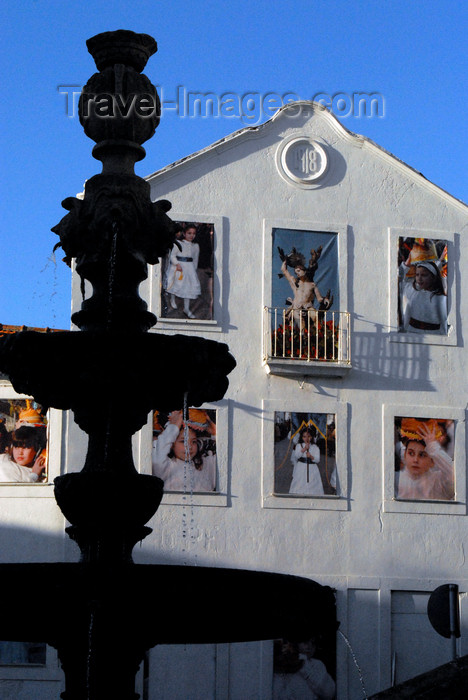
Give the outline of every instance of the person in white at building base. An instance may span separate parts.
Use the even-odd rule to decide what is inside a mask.
[[[335,683],[333,679],[328,673],[325,665],[320,659],[314,658],[315,646],[312,640],[305,643],[291,642],[287,640],[276,640],[274,650],[273,700],[334,700],[336,691]]]
[[[201,442],[197,437],[196,430],[208,431],[210,435],[215,435],[216,427],[205,411],[198,409],[189,409],[189,419],[187,423],[187,447],[182,411],[175,411],[170,414],[165,428],[153,443],[152,468],[153,475],[163,479],[165,491],[180,491],[211,492],[216,490],[216,456],[212,454],[202,454],[201,447]]]
[[[452,460],[439,442],[443,435],[435,419],[426,422],[403,418],[402,422],[401,433],[405,446],[403,461],[403,469],[395,474],[395,489],[397,498],[401,499],[422,500],[454,500],[454,469]]]

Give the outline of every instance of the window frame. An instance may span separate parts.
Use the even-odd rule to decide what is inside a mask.
[[[161,506],[175,505],[184,506],[228,506],[228,431],[229,427],[228,416],[228,401],[224,400],[216,403],[207,403],[199,407],[216,411],[216,458],[218,490],[216,492],[196,493],[190,494],[190,489],[186,493],[169,491],[164,493]],[[140,468],[140,473],[152,474],[152,429],[153,415],[152,412],[146,425],[139,433],[138,457]]]
[[[348,488],[349,478],[348,479],[349,466],[348,427],[349,403],[320,396],[319,400],[315,398],[303,398],[280,400],[263,400],[262,405],[262,507],[276,509],[348,511],[350,507]],[[334,414],[336,422],[336,444],[335,455],[339,491],[336,495],[314,496],[301,496],[285,494],[275,494],[274,489],[274,415],[276,411],[307,413],[312,411],[318,413]]]
[[[46,681],[63,683],[64,679],[63,671],[60,666],[57,650],[46,643],[46,662],[44,665],[34,664],[14,664],[0,665],[0,681],[10,680],[25,681],[35,682],[34,681],[42,682]]]
[[[466,491],[466,470],[465,465],[466,453],[465,448],[466,440],[466,409],[442,406],[391,404],[384,404],[382,408],[382,423],[383,439],[382,443],[383,457],[383,512],[388,513],[442,514],[463,515],[467,514]],[[455,499],[451,501],[400,500],[395,497],[394,481],[395,473],[394,448],[394,422],[396,417],[418,417],[455,420],[454,474],[455,484]]]
[[[458,346],[457,318],[458,314],[457,289],[456,280],[460,280],[460,273],[454,262],[460,259],[460,245],[459,234],[448,231],[437,231],[429,229],[407,229],[388,227],[388,331],[390,342],[400,343],[451,346]],[[411,333],[398,331],[398,290],[396,283],[398,273],[397,260],[398,240],[405,237],[418,237],[442,240],[446,241],[448,266],[447,273],[447,316],[448,332],[446,336],[428,333]]]
[[[148,279],[141,284],[140,291],[142,298],[148,299],[148,309],[158,317],[158,329],[176,331],[187,329],[191,331],[216,332],[221,332],[225,321],[226,307],[225,291],[223,285],[223,245],[227,232],[226,220],[222,216],[180,213],[171,211],[170,216],[171,220],[179,222],[191,222],[213,224],[214,229],[213,250],[213,316],[212,320],[166,318],[162,316],[161,293],[162,283],[161,274],[162,264],[149,266],[149,272]]]
[[[262,305],[264,310],[272,307],[273,260],[273,234],[275,229],[288,229],[292,231],[331,234],[336,235],[338,248],[338,270],[340,305],[339,312],[349,312],[348,303],[348,244],[350,237],[350,227],[346,224],[342,224],[331,222],[325,223],[312,220],[276,219],[263,218],[262,222],[263,228],[263,259],[264,279]],[[267,373],[280,374],[291,376],[319,375],[324,376],[345,376],[352,367],[350,354],[348,361],[344,363],[331,361],[305,361],[294,359],[285,359],[267,358],[265,351],[265,337],[263,337],[261,350],[262,358],[262,363]],[[352,342],[348,340],[350,348]],[[347,332],[351,333],[350,326]]]
[[[0,497],[14,498],[35,497],[55,498],[54,493],[54,479],[62,473],[62,437],[63,411],[51,408],[47,413],[48,426],[47,433],[48,466],[47,481],[35,483],[13,482],[0,482]],[[30,399],[35,400],[31,396],[15,392],[10,383],[5,383],[0,385],[0,398],[7,400],[25,400]]]

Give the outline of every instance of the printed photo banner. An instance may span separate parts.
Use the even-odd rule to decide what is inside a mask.
[[[270,318],[271,339],[269,353],[274,357],[320,361],[337,359],[339,352],[340,298],[338,271],[338,236],[334,233],[295,230],[275,228],[272,233],[272,282],[271,307],[268,311]]]
[[[448,419],[405,417],[395,417],[395,498],[403,500],[426,500],[453,501],[455,497],[454,451],[455,443],[455,421]]]
[[[185,222],[175,222],[178,227],[176,235],[176,241],[170,253],[162,260],[161,271],[161,314],[162,318],[200,320],[213,320],[214,233],[214,227],[213,223]]]
[[[316,286],[317,292],[310,295],[309,303],[317,310],[320,305],[319,298],[334,297],[328,309],[340,311],[338,260],[338,236],[334,233],[311,231],[301,231],[289,229],[274,228],[272,238],[272,307],[292,306],[286,302],[288,298],[294,299],[294,292],[282,268],[285,256],[287,272],[297,281],[294,264],[299,263],[306,268],[307,276]]]
[[[400,332],[426,334],[447,335],[447,272],[448,266],[447,241],[439,239],[432,239],[421,237],[400,237],[398,243],[398,325]]]
[[[152,474],[164,480],[164,491],[188,493],[217,491],[216,428],[216,410],[189,408],[188,419],[185,423],[182,410],[169,413],[154,411],[153,421]]]
[[[274,641],[273,652],[273,700],[279,700],[285,698],[319,698],[323,700],[335,700],[336,696],[336,635],[328,635],[327,639],[317,638],[312,638],[306,642],[299,643],[284,639],[278,639]],[[330,629],[335,625],[330,621]]]
[[[48,445],[47,418],[41,406],[31,399],[0,399],[0,483],[20,483],[35,484],[47,481]]]
[[[274,494],[287,494],[293,496],[316,496],[337,495],[336,446],[336,418],[334,414],[317,413],[275,412],[274,450],[275,460]]]

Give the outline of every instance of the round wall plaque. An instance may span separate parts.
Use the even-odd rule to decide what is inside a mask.
[[[303,136],[290,139],[280,145],[277,154],[277,164],[281,174],[286,179],[291,182],[304,185],[312,185],[326,173],[328,165],[328,160],[326,152],[323,146],[307,137]]]

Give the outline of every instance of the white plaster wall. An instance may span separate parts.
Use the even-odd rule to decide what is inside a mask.
[[[430,591],[442,582],[452,581],[466,587],[468,569],[465,561],[466,493],[458,493],[462,506],[442,514],[383,512],[383,405],[411,406],[434,407],[442,417],[449,408],[459,410],[463,422],[468,393],[465,383],[467,356],[463,341],[467,302],[465,271],[468,261],[464,239],[468,232],[468,209],[412,170],[366,140],[349,135],[329,114],[309,108],[309,115],[292,120],[283,114],[258,130],[247,131],[150,178],[153,199],[168,198],[173,204],[172,218],[223,217],[223,267],[217,272],[220,285],[217,328],[194,331],[228,344],[237,361],[226,397],[229,411],[229,483],[227,507],[194,507],[196,534],[189,546],[188,563],[252,568],[300,574],[337,587],[342,629],[353,638],[364,670],[369,693],[389,685],[391,653],[388,606],[381,604],[391,589]],[[339,244],[347,247],[347,309],[352,314],[352,370],[346,378],[291,379],[266,374],[261,365],[261,316],[264,299],[264,219],[301,226],[305,221],[318,231],[321,224],[335,224],[345,229]],[[347,407],[348,444],[339,470],[348,472],[347,510],[317,510],[312,500],[308,510],[262,508],[262,468],[272,468],[271,464],[262,465],[262,401],[278,402],[278,410],[319,410],[325,399]],[[389,267],[389,229],[406,229],[410,236],[433,232],[454,241],[455,263],[451,314],[456,326],[458,345],[414,345],[389,342]],[[330,168],[321,185],[307,189],[288,184],[278,173],[275,158],[279,143],[294,135],[309,135],[328,149]],[[136,554],[140,561],[181,561],[182,507],[163,504],[150,525],[155,529]],[[346,647],[338,642],[339,697],[356,697],[356,679],[346,667]],[[157,329],[174,333],[174,325],[160,322]],[[464,472],[465,446],[464,440],[458,466]],[[353,593],[348,614],[348,591]],[[380,653],[370,654],[376,643]],[[369,624],[375,636],[370,641]]]
[[[48,480],[44,483],[36,484],[16,483],[12,484],[6,483],[0,484],[0,563],[37,562],[53,562],[63,560],[65,535],[64,530],[64,517],[55,503],[53,479],[65,470],[63,447],[67,438],[67,416],[60,411],[51,410],[48,414],[49,431],[48,452]],[[26,398],[15,392],[7,381],[3,380],[0,384],[0,395],[5,399]]]
[[[39,484],[0,484],[0,563],[35,563],[64,561],[66,548],[65,520],[55,501],[53,479],[64,471],[63,447],[67,437],[67,416],[53,410],[48,413],[49,427],[48,460],[48,482]],[[59,668],[56,652],[48,647],[45,666],[0,666],[0,699],[5,700],[25,700],[31,698],[39,700],[55,700],[64,689],[63,673]],[[51,606],[53,592],[39,589],[37,581],[31,581],[31,606]],[[0,395],[4,398],[24,398],[15,393],[8,381],[0,381]],[[4,604],[10,604],[6,590]]]
[[[158,322],[157,331],[193,333],[227,343],[237,361],[225,399],[220,405],[224,418],[217,445],[225,451],[223,463],[227,486],[223,497],[209,496],[194,503],[167,497],[150,523],[153,533],[133,552],[136,562],[242,567],[308,576],[336,589],[341,630],[348,635],[361,667],[368,695],[390,685],[392,649],[391,628],[391,591],[430,591],[445,581],[459,583],[462,593],[468,591],[468,566],[465,561],[466,489],[457,495],[460,502],[435,513],[389,512],[384,505],[385,439],[383,407],[423,407],[444,417],[450,408],[463,423],[468,392],[465,383],[468,356],[464,346],[468,299],[466,278],[468,209],[366,139],[349,135],[331,115],[310,105],[294,120],[283,111],[264,126],[243,132],[150,177],[153,199],[166,198],[173,203],[172,218],[216,221],[215,324]],[[352,369],[345,378],[286,378],[266,373],[262,365],[262,307],[269,302],[264,262],[265,230],[276,223],[294,228],[339,228],[340,257],[346,249],[346,270],[339,270],[346,288],[339,291],[352,318]],[[331,501],[328,509],[311,498],[309,508],[277,508],[264,508],[263,471],[274,466],[263,462],[263,430],[275,405],[280,410],[342,412],[346,436],[338,467],[341,477],[347,474],[348,487],[338,505]],[[434,345],[391,342],[389,229],[438,233],[453,242],[454,277],[450,296],[455,345]],[[173,670],[172,700],[188,697],[185,679],[204,668],[203,694],[218,698],[271,697],[271,643],[251,645],[227,645],[191,650],[160,647],[150,654],[148,699],[158,696]],[[12,498],[2,497],[1,523],[7,528],[23,528],[31,561],[78,560],[78,548],[63,537],[63,520],[52,498]],[[277,173],[276,152],[283,139],[306,134],[325,146],[330,159],[329,171],[317,185],[308,189],[289,184]],[[361,697],[361,685],[342,637],[337,638],[339,699]],[[86,436],[72,423],[66,425],[65,471],[81,470],[86,452]],[[149,424],[134,440],[135,459],[140,471],[150,473],[151,432]],[[229,594],[220,610],[212,610],[209,591],[187,592],[188,608],[206,603],[207,615],[229,615]],[[157,314],[158,271],[155,267],[141,290]],[[7,536],[1,554],[3,561],[25,560]],[[465,470],[466,445],[463,439],[457,463],[459,484]],[[468,613],[462,605],[464,625],[460,651],[467,654]],[[183,519],[194,520],[183,555]],[[73,307],[79,309],[81,298],[76,274],[73,283]],[[122,393],[132,393],[122,377]],[[142,591],[142,595],[155,596],[155,591]]]

